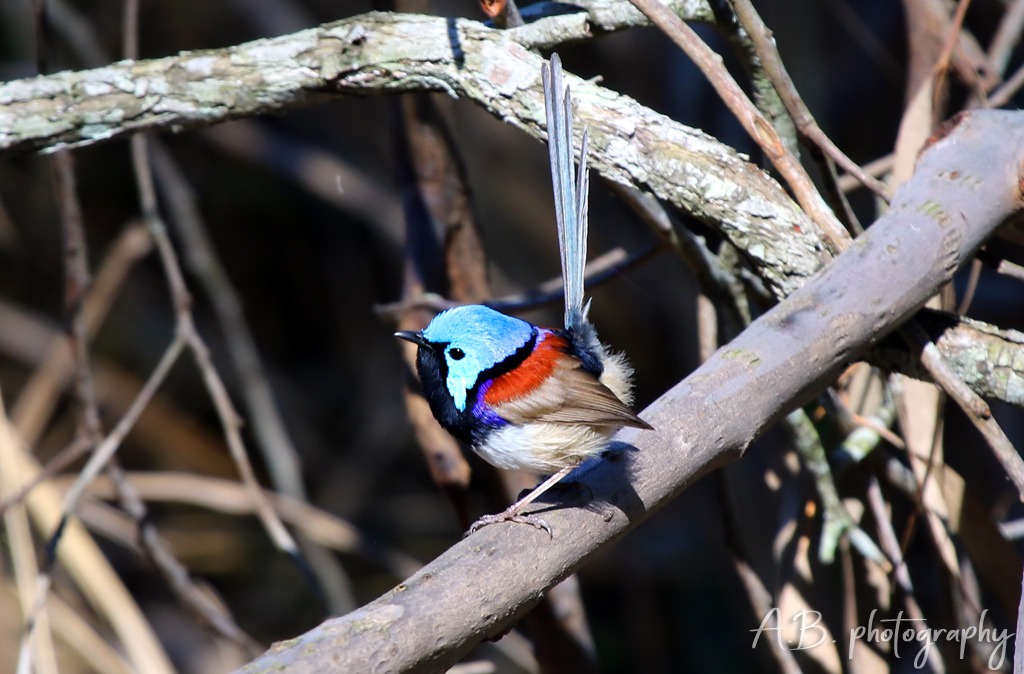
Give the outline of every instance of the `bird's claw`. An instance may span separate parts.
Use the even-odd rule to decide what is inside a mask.
[[[514,522],[529,525],[546,532],[551,539],[553,536],[552,527],[544,520],[538,517],[530,515],[526,515],[513,512],[506,511],[498,514],[486,515],[474,522],[466,533],[464,537],[469,536],[481,528],[488,525],[505,522]]]

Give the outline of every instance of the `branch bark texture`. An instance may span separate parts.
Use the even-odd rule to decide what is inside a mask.
[[[583,564],[592,553],[616,540],[705,473],[739,457],[752,440],[781,417],[819,392],[850,362],[911,315],[971,256],[997,226],[1021,210],[1021,163],[1024,158],[1024,113],[983,111],[963,116],[954,130],[922,155],[915,175],[896,195],[890,212],[813,279],[757,321],[643,413],[657,431],[625,431],[617,438],[631,447],[579,475],[592,499],[578,507],[564,494],[544,515],[555,531],[552,539],[528,526],[490,525],[459,543],[396,588],[358,611],[326,622],[302,636],[276,645],[242,672],[443,672],[483,638],[500,634],[537,603],[544,592]]]

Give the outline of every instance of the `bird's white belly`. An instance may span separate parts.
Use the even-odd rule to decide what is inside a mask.
[[[605,448],[615,428],[606,429],[577,425],[546,423],[531,423],[520,426],[510,425],[491,432],[484,443],[473,446],[474,451],[491,464],[499,468],[513,470],[527,470],[544,474],[554,472],[564,467],[576,465]]]

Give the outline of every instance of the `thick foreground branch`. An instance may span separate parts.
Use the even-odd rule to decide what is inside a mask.
[[[591,468],[580,480],[594,500],[576,508],[566,494],[543,515],[554,529],[553,539],[530,527],[512,524],[489,526],[457,544],[405,582],[367,606],[275,647],[242,670],[246,672],[442,672],[485,637],[499,635],[537,602],[544,592],[583,564],[590,555],[626,533],[702,475],[738,457],[763,430],[826,387],[844,367],[918,309],[967,260],[996,227],[1021,209],[1021,162],[1024,158],[1024,113],[984,111],[962,117],[952,133],[922,154],[916,174],[896,195],[890,212],[815,278],[757,321],[686,379],[657,400],[642,414],[658,431],[623,431],[618,439],[636,446]]]

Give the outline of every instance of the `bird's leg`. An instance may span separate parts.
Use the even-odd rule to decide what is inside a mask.
[[[517,513],[535,500],[545,492],[555,485],[576,468],[576,465],[571,465],[563,468],[556,473],[550,476],[544,481],[512,505],[506,512]]]
[[[472,524],[466,535],[472,534],[479,529],[490,524],[511,521],[530,525],[545,531],[551,536],[552,532],[550,525],[539,517],[521,514],[521,510],[527,506],[569,474],[577,466],[567,466],[549,477],[522,498],[517,501],[501,513],[490,515],[485,515]]]

